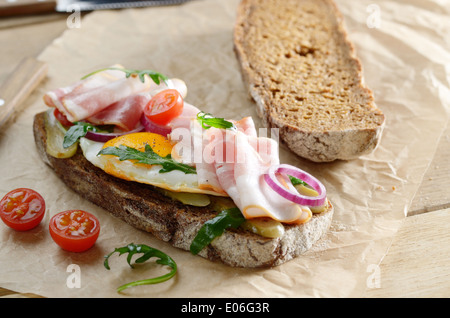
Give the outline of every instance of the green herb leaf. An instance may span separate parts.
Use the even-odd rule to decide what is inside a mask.
[[[118,287],[117,291],[119,292],[127,288],[135,286],[160,283],[168,280],[176,274],[177,270],[177,265],[173,259],[169,256],[161,251],[143,244],[137,244],[131,243],[126,246],[118,248],[115,248],[115,250],[109,254],[105,256],[104,267],[110,271],[109,262],[109,257],[115,253],[119,253],[119,256],[125,253],[128,253],[127,262],[132,269],[134,267],[131,263],[132,258],[135,254],[139,253],[144,254],[135,260],[135,263],[142,263],[148,260],[153,257],[157,257],[156,263],[169,266],[172,270],[170,272],[164,275],[152,278],[131,282]]]
[[[289,176],[289,178],[291,182],[294,186],[297,185],[301,184],[302,185],[307,186],[308,184],[302,180],[292,176]]]
[[[69,128],[65,134],[63,142],[63,148],[67,148],[71,146],[77,142],[80,138],[85,136],[89,130],[94,132],[98,130],[96,127],[88,123],[82,122],[75,122],[74,125]]]
[[[200,123],[204,129],[208,129],[212,127],[225,129],[230,128],[236,129],[235,125],[233,123],[222,118],[213,117],[210,113],[206,113],[202,111],[197,114],[197,119]]]
[[[86,122],[74,122],[72,126],[66,131],[63,142],[63,148],[67,148],[71,146],[75,143],[82,137],[86,135],[88,131],[96,132],[100,132],[111,133],[114,129],[113,125],[102,125],[96,126]]]
[[[133,75],[139,77],[139,78],[143,84],[145,81],[145,75],[148,75],[158,86],[162,81],[165,82],[168,86],[168,82],[169,78],[161,73],[150,70],[137,70],[120,68],[112,67],[108,67],[110,68],[105,68],[97,70],[86,75],[81,78],[81,79],[85,79],[95,74],[108,70],[116,70],[125,72],[126,76],[126,78],[128,78]]]
[[[170,154],[165,157],[160,156],[146,143],[144,153],[138,150],[124,145],[120,145],[117,147],[108,147],[101,150],[97,155],[111,155],[118,156],[120,161],[127,160],[137,160],[137,163],[140,163],[152,165],[161,165],[162,169],[158,173],[163,173],[175,170],[179,170],[187,174],[196,174],[196,169],[190,166],[176,161],[172,159]]]
[[[241,212],[238,208],[229,208],[221,211],[217,216],[210,220],[206,221],[197,234],[190,246],[190,252],[195,255],[199,253],[202,249],[208,245],[217,237],[221,236],[226,229],[231,228],[235,229],[239,227],[245,220],[245,219]]]

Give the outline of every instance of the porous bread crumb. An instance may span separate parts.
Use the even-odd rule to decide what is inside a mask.
[[[258,105],[260,114],[265,124],[282,130],[279,137],[297,154],[314,161],[331,161],[337,159],[349,159],[371,151],[375,148],[380,137],[385,118],[381,110],[376,107],[372,92],[363,83],[361,64],[355,55],[353,45],[348,41],[341,16],[333,2],[329,0],[243,0],[240,5],[235,31],[235,50],[242,69],[243,77],[249,88],[250,93]]]

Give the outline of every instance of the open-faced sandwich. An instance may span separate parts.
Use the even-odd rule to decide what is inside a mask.
[[[280,163],[277,140],[258,136],[251,117],[231,119],[218,118],[186,102],[187,87],[182,80],[169,78],[157,72],[129,70],[117,65],[92,73],[72,85],[50,91],[43,98],[49,110],[35,115],[34,134],[37,148],[42,158],[72,190],[135,227],[175,246],[212,260],[219,260],[228,265],[242,267],[261,267],[279,265],[305,252],[326,233],[332,220],[333,208],[327,197],[326,190],[322,183],[310,174],[294,166]]]

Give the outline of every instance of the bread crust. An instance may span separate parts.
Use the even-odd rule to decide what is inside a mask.
[[[356,56],[354,45],[349,41],[342,16],[333,0],[242,0],[238,8],[234,32],[234,49],[244,82],[251,97],[256,103],[258,113],[266,127],[279,129],[280,140],[295,154],[315,162],[328,162],[336,160],[349,160],[374,151],[379,143],[385,123],[385,116],[375,103],[372,91],[364,84],[361,61]],[[282,16],[289,21],[292,30],[273,27],[280,24],[281,11],[288,8],[289,12]],[[313,30],[305,19],[319,14],[327,18],[318,19],[322,22],[315,24]],[[336,46],[325,45],[315,38],[329,36],[328,42]],[[341,78],[333,74],[341,72],[340,66],[348,72]],[[289,39],[285,40],[284,31],[290,35]],[[310,11],[305,18],[298,15]],[[291,70],[295,61],[295,71]],[[311,74],[301,74],[311,70]],[[302,12],[302,4],[306,9]],[[334,65],[331,61],[338,61]]]
[[[33,132],[38,153],[43,160],[67,186],[84,198],[103,208],[110,213],[138,229],[150,233],[159,239],[181,249],[188,251],[191,243],[203,223],[212,218],[218,213],[210,207],[198,207],[185,205],[164,195],[156,188],[152,186],[123,180],[109,175],[86,160],[79,146],[76,154],[72,158],[60,159],[49,156],[46,150],[45,112],[34,115]],[[331,223],[333,212],[333,206],[329,203],[326,211],[320,214],[315,214],[310,221],[302,225],[285,225],[285,235],[276,239],[265,238],[241,229],[235,230],[228,230],[198,254],[203,257],[212,261],[219,261],[233,267],[269,267],[279,265],[304,253],[326,233]]]

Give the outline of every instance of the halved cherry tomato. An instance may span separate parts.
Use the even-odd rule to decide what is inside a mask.
[[[43,219],[45,212],[45,202],[42,196],[37,192],[31,189],[25,188],[18,188],[7,193],[0,202],[0,216],[4,223],[10,227],[18,231],[26,231],[36,227]]]
[[[93,215],[85,211],[79,210],[69,210],[55,214],[50,220],[49,228],[50,234],[56,244],[66,251],[75,252],[82,252],[87,250],[94,245],[99,235],[100,229],[100,224],[97,218]]]
[[[153,122],[160,125],[166,125],[173,119],[181,115],[183,108],[184,103],[182,97],[178,91],[174,89],[166,89],[154,95],[144,109],[144,113],[147,118]]]
[[[68,120],[67,117],[56,108],[55,107],[54,114],[55,118],[64,126],[71,126],[74,124]]]

